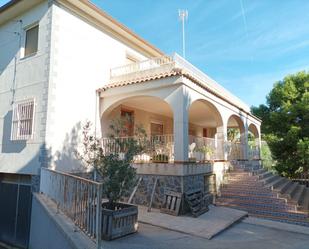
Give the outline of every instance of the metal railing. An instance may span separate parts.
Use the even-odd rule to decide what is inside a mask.
[[[91,238],[96,240],[97,248],[100,248],[101,241],[102,209],[102,183],[100,183],[93,181],[69,174],[45,168],[41,168],[40,191],[42,193],[54,201],[59,209],[63,212],[83,231]]]
[[[162,162],[170,162],[170,163],[174,161],[174,135],[170,134],[162,135],[151,136],[145,139],[140,139],[131,137],[109,138],[102,138],[102,146],[104,154],[114,153],[116,152],[120,154],[120,157],[125,153],[126,149],[126,145],[130,139],[134,139],[143,147],[142,152],[134,157],[134,162],[137,163]],[[224,159],[224,141],[220,139],[209,138],[203,137],[189,136],[188,150],[189,154],[189,159],[194,161],[201,162],[211,160],[220,160]]]
[[[198,162],[200,162],[212,160],[219,160],[224,159],[224,141],[220,139],[210,138],[205,137],[189,136],[189,159],[192,160],[192,158]]]
[[[101,142],[104,154],[115,153],[119,153],[120,157],[124,154],[126,150],[126,146],[130,140],[134,139],[140,144],[142,148],[142,152],[134,157],[134,162],[137,163],[162,162],[170,162],[174,161],[174,137],[171,133],[166,135],[161,135],[151,136],[148,138],[124,137],[114,138],[102,138]]]
[[[240,142],[232,142],[228,141],[226,142],[225,143],[225,148],[227,155],[227,159],[230,160],[238,160],[245,159],[245,154],[244,156],[245,148],[247,145]]]
[[[260,159],[260,150],[259,145],[248,145],[248,149],[247,154],[248,152],[248,158],[249,160],[253,160]]]

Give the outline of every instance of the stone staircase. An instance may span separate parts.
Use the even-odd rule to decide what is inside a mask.
[[[225,206],[247,211],[252,216],[301,225],[309,227],[309,188],[293,182],[286,178],[274,174],[264,169],[258,165],[253,166],[247,162],[236,161],[232,162],[233,168],[227,175],[227,179],[221,188],[221,192],[219,196],[216,200],[216,205]]]

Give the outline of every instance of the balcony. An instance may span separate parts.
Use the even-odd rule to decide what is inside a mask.
[[[156,75],[161,75],[173,72],[182,72],[189,75],[199,81],[203,86],[212,91],[217,95],[235,104],[246,111],[250,112],[250,108],[246,104],[223,87],[214,80],[176,53],[172,56],[165,55],[157,58],[153,58],[135,63],[130,64],[110,69],[110,84],[114,84],[114,83],[131,81],[146,78],[150,78]]]

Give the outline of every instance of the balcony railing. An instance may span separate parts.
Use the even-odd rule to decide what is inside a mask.
[[[96,240],[97,248],[100,248],[101,240],[101,228],[102,222],[101,215],[102,209],[101,205],[102,199],[102,183],[100,183],[76,176],[69,174],[44,168],[41,168],[40,191],[42,193],[54,201],[59,209],[65,213],[75,224],[77,226],[91,238]]]
[[[167,56],[160,56],[162,57],[153,58],[142,61],[135,63],[133,63],[111,69],[110,72],[110,77],[113,78],[121,76],[135,73],[157,68],[160,68],[161,66],[173,63],[173,59],[171,57]]]
[[[211,89],[216,93],[221,96],[232,101],[247,111],[250,111],[250,108],[242,101],[203,72],[182,57],[175,53],[173,56],[169,56],[165,55],[160,57],[148,59],[146,60],[130,64],[110,69],[110,79],[111,83],[119,81],[128,80],[138,78],[145,76],[149,76],[160,73],[180,68],[191,74],[195,78]]]
[[[169,134],[163,135],[151,136],[145,139],[140,139],[134,138],[142,145],[143,149],[142,153],[134,157],[134,162],[137,163],[162,162],[170,162],[170,163],[174,161],[174,135]],[[224,141],[219,139],[191,136],[189,136],[188,153],[189,160],[199,162],[203,162],[211,160],[224,160]],[[102,147],[105,154],[114,153],[116,152],[120,154],[120,157],[126,150],[126,144],[128,144],[128,140],[132,139],[132,137],[122,137],[116,139],[118,140],[107,138],[102,138]]]

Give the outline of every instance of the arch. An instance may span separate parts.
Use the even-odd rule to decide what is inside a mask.
[[[133,113],[134,117],[134,122],[133,127],[137,124],[142,124],[145,129],[147,133],[151,134],[151,126],[152,122],[155,122],[164,124],[164,130],[169,133],[173,133],[173,111],[169,103],[160,97],[148,95],[139,95],[137,96],[132,96],[124,98],[108,103],[108,107],[105,106],[105,109],[101,115],[101,127],[103,136],[106,135],[110,121],[118,116],[119,118],[122,114],[122,112],[129,112]]]
[[[189,119],[189,123],[192,123],[202,127],[207,127],[214,128],[221,127],[223,124],[223,119],[220,112],[215,105],[208,101],[209,100],[201,99],[197,99],[193,101],[189,107],[188,115]]]
[[[251,123],[248,127],[248,131],[252,133],[254,135],[255,139],[259,139],[259,132],[257,126],[255,124]]]
[[[239,139],[241,142],[245,142],[244,140],[245,130],[245,126],[241,118],[241,117],[238,116],[234,114],[233,114],[228,118],[227,125],[227,129],[229,132],[229,129],[238,129],[239,131]]]
[[[241,117],[234,114],[233,114],[228,118],[227,123],[227,133],[229,144],[228,158],[231,160],[232,159],[246,159],[246,153],[247,141],[245,131],[245,127],[244,122],[243,122]]]
[[[192,160],[200,161],[222,159],[224,158],[223,149],[223,119],[220,112],[215,105],[207,100],[203,99],[196,99],[190,104],[188,111],[188,120],[189,124],[188,128],[189,140],[189,157]]]

